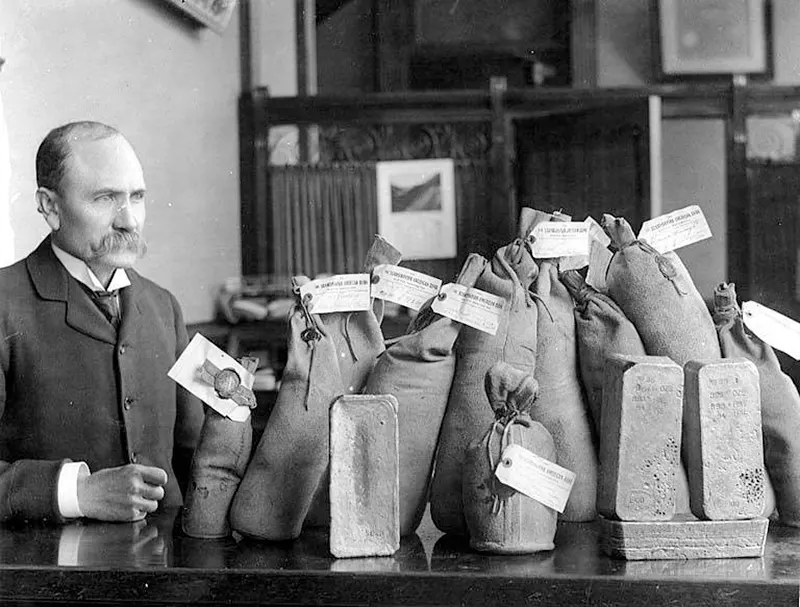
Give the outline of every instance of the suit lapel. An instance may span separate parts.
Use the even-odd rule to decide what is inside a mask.
[[[131,283],[130,286],[121,289],[119,293],[120,301],[121,322],[119,330],[119,336],[120,340],[128,340],[129,336],[137,334],[142,313],[140,303],[140,299],[142,295],[144,287],[140,278],[133,270],[125,270]]]
[[[74,278],[73,279],[54,255],[50,242],[49,235],[26,260],[30,277],[40,297],[52,301],[61,301],[66,303],[66,324],[89,337],[116,345],[117,337],[115,330]]]

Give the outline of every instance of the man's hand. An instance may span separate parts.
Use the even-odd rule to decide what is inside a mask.
[[[85,517],[105,521],[135,521],[143,519],[147,514],[156,510],[159,502],[164,496],[164,486],[168,479],[167,474],[163,469],[135,464],[129,464],[115,468],[102,469],[89,475],[79,477],[77,491],[78,503]]]

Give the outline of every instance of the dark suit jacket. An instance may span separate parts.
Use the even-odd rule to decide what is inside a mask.
[[[0,520],[11,518],[57,518],[57,475],[66,460],[86,461],[92,471],[132,463],[162,467],[170,476],[161,505],[181,505],[182,499],[178,481],[185,481],[204,415],[200,402],[166,376],[169,369],[188,342],[181,311],[173,295],[131,270],[127,272],[132,285],[119,292],[122,321],[118,334],[76,280],[72,278],[53,253],[48,236],[28,258],[0,271]]]

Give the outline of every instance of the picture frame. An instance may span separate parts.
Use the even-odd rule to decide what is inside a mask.
[[[663,79],[677,78],[685,76],[743,75],[769,75],[771,71],[771,48],[769,14],[769,2],[765,0],[653,0],[655,56],[657,60],[658,76]]]
[[[238,0],[165,0],[170,4],[185,13],[204,26],[218,34],[222,34],[226,28],[230,20],[231,16],[237,5]]]
[[[406,260],[450,259],[457,257],[457,235],[454,163],[452,159],[425,159],[419,160],[385,161],[376,163],[377,206],[378,216],[378,233],[400,251]]]

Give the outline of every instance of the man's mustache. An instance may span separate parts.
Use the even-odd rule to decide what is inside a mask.
[[[126,252],[135,253],[138,257],[142,257],[146,252],[147,248],[147,244],[140,232],[136,231],[125,231],[117,230],[104,236],[98,245],[94,249],[95,255],[101,256],[116,253]]]

